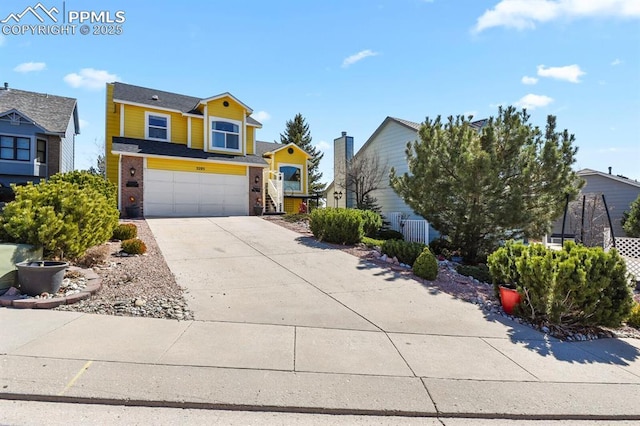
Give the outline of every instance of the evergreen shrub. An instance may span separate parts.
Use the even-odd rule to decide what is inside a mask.
[[[112,239],[116,240],[120,240],[122,241],[132,239],[137,237],[137,228],[135,224],[129,223],[124,223],[118,225],[113,232]]]
[[[318,240],[332,243],[353,245],[361,241],[364,234],[363,221],[361,213],[357,210],[352,209],[332,208],[314,209],[310,216],[310,229],[313,234]]]
[[[635,303],[631,310],[631,312],[627,320],[627,324],[630,326],[640,329],[640,303]]]
[[[0,216],[0,226],[9,241],[43,247],[45,257],[54,257],[75,259],[83,255],[88,248],[106,242],[111,236],[118,223],[119,212],[114,204],[90,185],[82,186],[60,179],[55,180],[15,187],[16,197],[15,201],[6,205]]]
[[[404,240],[404,236],[401,232],[389,229],[380,229],[375,236],[375,238],[383,240],[390,240],[394,239],[399,240]]]
[[[385,240],[381,248],[382,253],[387,255],[389,257],[396,257],[399,262],[409,265],[413,265],[417,258],[423,251],[426,245],[418,242],[409,242],[401,240]]]
[[[487,266],[483,264],[477,265],[458,265],[455,270],[460,274],[465,276],[469,276],[474,278],[481,282],[490,283],[491,281],[491,276],[489,270]]]
[[[71,171],[73,172],[59,173],[50,177],[48,181],[54,183],[62,181],[76,184],[81,189],[90,188],[100,193],[108,199],[113,206],[117,206],[117,186],[102,176],[93,174],[86,171]]]
[[[374,237],[378,232],[382,226],[383,223],[382,218],[379,214],[374,211],[368,210],[357,210],[361,215],[363,222],[363,228],[364,234],[368,237]]]
[[[598,325],[616,327],[629,316],[632,304],[630,281],[626,271],[626,265],[615,249],[607,253],[600,247],[588,248],[568,241],[561,250],[555,251],[538,244],[527,246],[521,244],[509,243],[489,256],[489,268],[495,284],[513,283],[524,299],[518,310],[519,315],[528,317],[532,320],[544,320],[556,324],[592,326]]]
[[[413,272],[415,275],[427,280],[432,281],[436,279],[438,272],[438,264],[436,259],[428,247],[425,247],[420,254],[416,260],[413,264]]]
[[[142,240],[135,238],[122,241],[121,246],[122,251],[129,254],[143,254],[148,250],[145,244]]]

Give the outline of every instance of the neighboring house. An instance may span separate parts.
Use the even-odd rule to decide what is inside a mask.
[[[415,141],[418,137],[419,123],[391,117],[386,117],[382,123],[367,140],[357,153],[354,153],[353,138],[343,131],[341,137],[334,140],[334,181],[327,186],[327,205],[333,207],[355,207],[355,199],[352,188],[347,188],[345,172],[352,157],[377,156],[379,160],[379,165],[385,169],[385,177],[393,166],[399,175],[409,171],[405,153],[407,142]],[[389,180],[386,176],[381,182],[380,189],[373,191],[372,196],[376,198],[383,214],[394,212],[401,212],[406,218],[421,219],[395,192],[389,184]],[[343,194],[337,200],[333,197],[335,192]]]
[[[74,169],[74,157],[75,135],[79,134],[79,123],[76,99],[14,89],[6,83],[0,89],[0,183],[7,185],[14,183],[38,182],[60,172],[67,172]]]
[[[631,203],[640,195],[640,182],[622,176],[611,174],[611,167],[607,173],[589,169],[584,169],[577,172],[578,176],[584,179],[585,183],[576,200],[572,205],[573,209],[567,214],[567,220],[565,224],[565,237],[580,239],[582,216],[582,199],[586,194],[585,219],[585,230],[588,234],[592,230],[598,233],[594,237],[599,245],[602,228],[609,227],[602,197],[604,195],[613,227],[614,237],[624,237],[625,233],[622,227],[621,221],[624,212],[629,212]],[[563,218],[561,217],[553,223],[552,235],[556,238],[551,242],[555,242],[562,236],[562,226]]]
[[[130,216],[141,213],[145,216],[216,216],[260,214],[263,206],[281,212],[288,206],[294,211],[298,200],[307,197],[307,154],[294,145],[269,144],[256,141],[255,131],[263,126],[251,117],[252,109],[229,93],[224,93],[206,98],[194,97],[121,83],[109,83],[106,92],[106,166],[108,179],[117,184],[119,208]]]
[[[392,213],[400,213],[403,218],[413,220],[423,220],[423,218],[415,213],[390,186],[389,179],[389,172],[393,167],[397,175],[402,175],[409,172],[406,154],[407,143],[419,140],[418,130],[422,127],[420,123],[393,117],[386,117],[378,127],[358,151],[354,153],[353,138],[345,132],[338,138],[334,140],[334,181],[329,184],[326,191],[327,207],[355,207],[355,197],[352,189],[346,183],[345,171],[352,158],[356,161],[361,158],[372,158],[377,157],[379,166],[384,168],[384,176],[379,188],[371,193],[372,197],[376,198],[382,214],[387,217]],[[471,123],[471,127],[479,131],[488,120],[479,120]],[[429,233],[430,239],[437,238],[440,234],[431,227]]]
[[[392,117],[387,117],[367,140],[357,153],[354,153],[353,138],[343,131],[341,137],[334,140],[334,181],[329,184],[326,191],[327,207],[355,207],[355,198],[353,189],[346,184],[345,170],[347,170],[349,162],[364,158],[378,158],[378,165],[384,169],[383,176],[379,189],[372,191],[371,196],[377,199],[377,203],[381,210],[382,215],[391,220],[391,213],[400,213],[404,219],[417,220],[423,220],[423,218],[415,213],[390,186],[388,175],[392,166],[399,175],[409,171],[405,152],[407,143],[418,139],[419,123]],[[430,239],[436,238],[439,234],[430,226],[429,235]]]

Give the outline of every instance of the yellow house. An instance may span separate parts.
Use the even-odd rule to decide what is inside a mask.
[[[207,98],[199,98],[116,82],[107,84],[106,97],[106,127],[105,148],[107,178],[118,185],[119,209],[127,216],[157,216],[164,217],[249,215],[249,214],[297,212],[300,204],[308,195],[307,162],[309,155],[294,144],[286,145],[256,141],[255,131],[263,126],[250,116],[253,110],[229,93],[224,93]]]
[[[308,161],[311,157],[308,153],[293,143],[287,144],[271,143],[257,141],[257,151],[267,162],[269,166],[264,173],[264,179],[266,183],[265,212],[282,211],[289,213],[296,213],[301,211],[301,204],[309,198],[308,189]],[[268,195],[282,193],[281,206],[274,202],[277,197]]]

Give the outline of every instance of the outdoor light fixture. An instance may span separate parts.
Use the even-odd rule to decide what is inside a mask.
[[[338,205],[338,200],[342,198],[342,192],[334,191],[333,196],[334,194],[335,203],[335,207],[339,206]]]
[[[254,180],[255,184],[258,184],[260,180],[259,176],[257,175],[256,175]]]
[[[132,177],[135,176],[136,171],[137,170],[133,167],[130,168],[130,173]]]

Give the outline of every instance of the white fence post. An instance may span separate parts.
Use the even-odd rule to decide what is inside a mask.
[[[402,228],[401,224],[402,220],[402,214],[398,212],[392,212],[388,214],[388,217],[390,224],[391,229],[398,232],[402,232]]]

